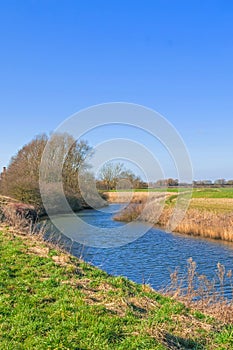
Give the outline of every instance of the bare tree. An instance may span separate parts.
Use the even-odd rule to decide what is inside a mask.
[[[107,163],[101,168],[99,173],[99,177],[102,181],[97,181],[97,185],[101,188],[105,187],[108,190],[115,190],[117,186],[117,183],[121,180],[121,184],[126,186],[130,184],[131,189],[132,188],[144,188],[146,185],[141,179],[140,177],[136,175],[129,169],[125,168],[123,163],[116,163],[111,162]],[[126,180],[124,185],[124,183],[122,180]]]
[[[88,171],[91,167],[88,161],[93,153],[91,148],[86,141],[81,140],[80,142],[74,142],[71,146],[67,155],[64,162],[63,169],[63,185],[65,190],[69,190],[77,193],[79,190],[78,176],[80,172],[85,173],[87,177],[89,176]]]
[[[1,185],[1,190],[3,194],[13,197],[25,203],[30,203],[39,208],[43,208],[40,194],[39,185],[39,177],[40,165],[43,153],[48,140],[47,135],[42,135],[35,138],[21,149],[18,152],[12,159],[8,168],[4,175],[4,178]],[[49,157],[48,161],[50,165],[54,163],[54,167],[50,166],[51,171],[48,176],[47,180],[52,183],[57,181],[58,172],[56,166],[61,166],[63,163],[63,170],[62,177],[65,194],[69,195],[71,193],[80,199],[78,181],[78,173],[81,167],[86,170],[89,166],[85,165],[88,155],[91,151],[91,148],[86,141],[75,141],[71,135],[65,134],[55,134],[51,136],[49,146]]]
[[[123,170],[121,174],[121,179],[125,179],[126,180],[130,183],[132,188],[136,189],[143,188],[148,188],[148,184],[143,181],[142,180],[140,177],[135,174],[129,169],[125,170]]]
[[[125,166],[121,163],[109,163],[111,162],[104,164],[102,168],[100,169],[99,176],[100,178],[104,183],[108,191],[116,188],[117,181],[118,181],[120,177],[124,167]]]
[[[3,194],[13,197],[23,202],[29,203],[33,203],[39,205],[40,199],[38,182],[39,178],[39,168],[40,162],[47,139],[47,135],[38,136],[29,143],[19,150],[17,154],[11,159],[10,164],[8,168],[5,173],[2,189]]]

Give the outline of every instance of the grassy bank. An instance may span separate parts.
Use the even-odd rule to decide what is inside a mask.
[[[233,241],[233,192],[232,188],[209,188],[207,189],[194,189],[190,203],[184,219],[180,222],[176,228],[176,232],[216,239],[220,239],[228,241]],[[178,196],[176,192],[157,192],[152,191],[147,193],[143,191],[131,194],[131,203],[128,207],[115,217],[116,220],[126,221],[139,220],[152,223],[160,226],[164,228],[168,227],[169,220],[174,210]],[[119,194],[115,193],[109,193],[110,202],[116,202],[119,197],[123,198],[123,194],[120,192]],[[164,201],[164,206],[162,211],[160,213],[162,198]],[[146,201],[147,203],[147,208],[145,212],[143,212]],[[179,196],[185,196],[185,190],[184,193],[180,193]],[[152,197],[157,195],[157,197]]]
[[[183,304],[156,293],[147,286],[135,284],[122,277],[112,277],[102,271],[83,262],[41,241],[35,236],[17,232],[11,228],[5,226],[0,228],[0,268],[0,349],[36,349],[40,350],[47,349],[172,349],[231,349],[233,345],[233,326],[201,313],[197,311],[186,308]]]

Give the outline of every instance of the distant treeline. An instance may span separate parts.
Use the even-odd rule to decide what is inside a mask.
[[[208,180],[196,180],[191,183],[187,183],[183,182],[184,183],[179,182],[178,179],[167,178],[169,179],[164,179],[158,180],[154,182],[149,182],[148,185],[149,188],[164,187],[174,187],[178,186],[189,187],[231,187],[233,186],[233,180],[218,179],[214,181]]]

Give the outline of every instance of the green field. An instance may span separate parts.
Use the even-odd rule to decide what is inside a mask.
[[[135,284],[122,277],[113,277],[75,258],[47,246],[42,242],[38,242],[30,236],[22,238],[17,234],[3,227],[0,231],[0,339],[0,350],[23,350],[72,349],[76,350],[109,349],[205,349],[232,349],[233,343],[233,325],[225,325],[211,317],[205,316],[199,312],[187,309],[184,305],[152,291],[149,287]]]
[[[193,198],[233,198],[233,188],[209,188],[199,189],[195,188],[194,190],[193,188]]]
[[[169,188],[158,188],[144,189],[124,190],[117,191],[115,190],[107,191],[110,192],[126,192],[128,191],[133,192],[131,191],[138,192],[169,192],[174,193],[181,192],[192,191],[192,197],[195,198],[233,198],[233,187],[227,188],[186,188],[182,187],[178,188],[171,188],[167,187]]]

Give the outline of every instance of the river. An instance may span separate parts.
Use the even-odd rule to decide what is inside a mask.
[[[233,243],[194,237],[182,234],[166,232],[160,229],[148,226],[148,231],[142,236],[134,241],[119,247],[113,248],[96,248],[88,246],[84,246],[76,242],[72,243],[71,253],[100,268],[113,275],[121,275],[126,277],[133,281],[140,283],[145,283],[151,285],[155,290],[159,290],[170,284],[170,273],[178,267],[181,274],[186,274],[187,261],[191,256],[197,265],[197,270],[199,274],[205,274],[208,279],[216,278],[217,263],[219,262],[225,266],[226,270],[233,269]],[[112,204],[100,211],[94,210],[85,210],[77,214],[79,218],[95,227],[95,232],[97,232],[99,227],[103,227],[111,229],[125,224],[113,220],[116,211],[120,209],[120,204]],[[231,298],[231,287],[229,281],[225,289],[226,296]],[[66,217],[65,224],[69,226],[69,218]],[[79,227],[76,228],[78,233]],[[142,225],[140,223],[134,225]]]

